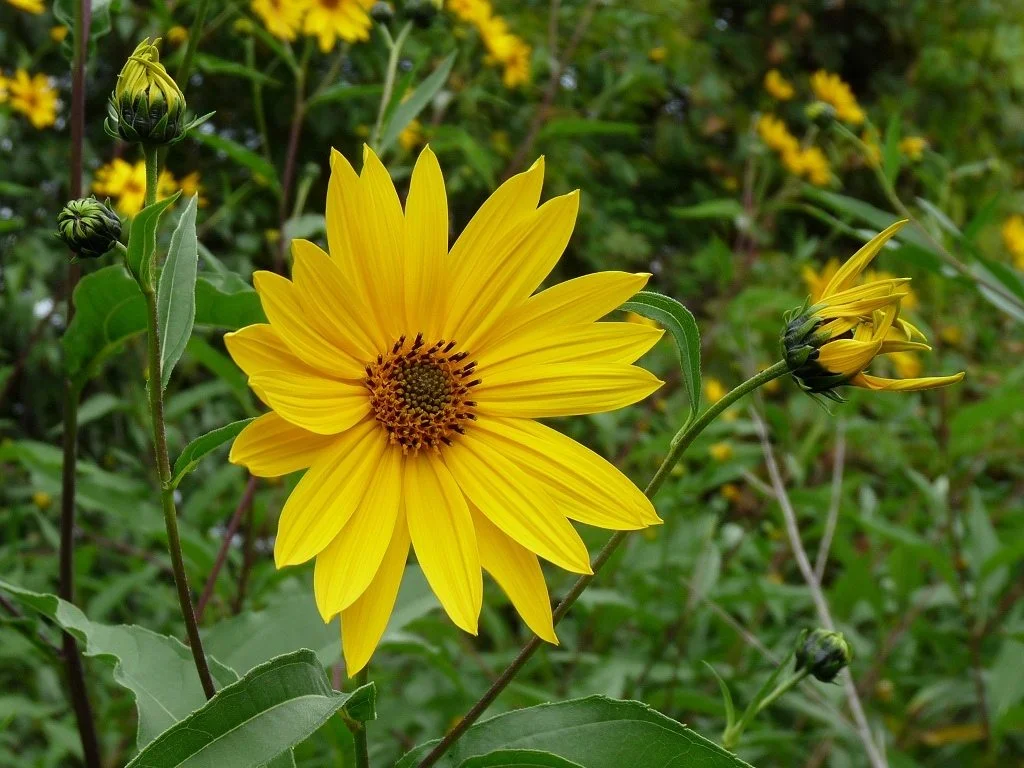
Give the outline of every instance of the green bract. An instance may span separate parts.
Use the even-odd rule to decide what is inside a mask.
[[[121,233],[121,221],[108,205],[91,197],[68,201],[57,216],[57,235],[79,258],[98,258],[111,250],[118,241]]]

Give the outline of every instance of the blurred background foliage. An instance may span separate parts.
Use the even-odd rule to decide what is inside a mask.
[[[929,334],[933,354],[892,360],[890,375],[969,372],[958,388],[903,396],[854,392],[831,416],[786,380],[766,390],[759,407],[768,423],[811,556],[838,521],[822,574],[825,594],[855,653],[853,676],[892,766],[1016,765],[1024,759],[1024,414],[1022,406],[1024,270],[1024,4],[1017,0],[748,2],[685,0],[493,0],[493,13],[518,40],[503,63],[501,33],[469,19],[476,2],[450,2],[437,16],[408,0],[386,24],[393,34],[417,15],[401,54],[390,114],[454,53],[452,69],[384,153],[402,193],[418,147],[428,140],[444,167],[454,232],[503,178],[546,155],[546,195],[583,190],[579,225],[553,280],[599,269],[651,271],[653,288],[686,303],[702,326],[705,396],[711,400],[777,356],[781,314],[805,299],[816,276],[897,216],[897,197],[921,226],[879,257],[879,270],[914,277],[913,321]],[[816,614],[793,560],[750,410],[737,406],[694,444],[657,501],[665,526],[635,537],[560,627],[561,647],[546,649],[499,701],[494,711],[594,693],[643,701],[714,739],[724,726],[724,707],[709,662],[744,703]],[[245,2],[213,3],[186,88],[190,111],[215,117],[167,155],[166,190],[200,195],[201,270],[213,277],[285,268],[288,238],[324,240],[323,209],[330,146],[358,161],[361,144],[373,136],[389,52],[376,25],[363,40],[322,49],[300,33],[285,47]],[[69,88],[66,3],[3,0],[0,20],[0,575],[31,590],[52,592],[56,581],[66,252],[52,234],[54,217],[67,193]],[[179,630],[149,447],[141,340],[132,338],[83,388],[81,417],[77,573],[78,605],[93,622],[137,624],[174,635]],[[232,517],[238,524],[204,613],[210,653],[241,672],[279,652],[310,646],[331,666],[340,658],[336,625],[324,627],[312,605],[310,568],[275,571],[269,552],[288,483],[260,480],[246,507],[247,475],[217,454],[180,485],[183,540],[193,587],[205,585]],[[512,657],[527,634],[498,589],[487,588],[479,639],[461,634],[443,618],[414,568],[372,670],[380,694],[370,742],[381,765],[448,728]],[[171,73],[183,58],[198,2],[96,2],[87,91],[86,182],[126,215],[137,211],[142,159],[102,133],[104,106],[122,64],[141,37],[159,37]],[[0,766],[69,766],[80,749],[52,645],[60,640],[53,627],[0,607]],[[760,717],[747,733],[739,754],[757,766],[866,766],[839,687],[807,682]],[[669,384],[634,409],[557,424],[643,482],[657,466],[687,407],[668,340],[647,361]],[[257,412],[241,374],[226,357],[218,331],[193,337],[167,392],[172,454],[198,434]],[[134,752],[135,718],[131,697],[112,682],[107,661],[87,661],[105,754],[119,766]],[[298,765],[347,764],[352,738],[336,718],[295,751]],[[816,106],[812,78],[820,69],[839,76],[850,92],[831,91],[834,109]],[[565,593],[569,575],[551,570],[552,592]],[[589,529],[587,543],[599,548],[606,534]]]

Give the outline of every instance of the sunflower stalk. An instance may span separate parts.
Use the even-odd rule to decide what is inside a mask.
[[[215,695],[216,690],[203,649],[192,601],[182,552],[166,438],[165,424],[156,290],[156,259],[149,259],[150,274],[142,287],[147,307],[148,367],[148,388],[156,462],[160,480],[160,494],[175,584],[189,644],[204,693],[208,700]],[[145,146],[146,176],[146,206],[156,203],[159,172],[159,152],[156,146]]]
[[[787,361],[781,360],[740,384],[706,409],[700,416],[680,429],[672,439],[666,456],[643,492],[649,498],[653,498],[661,488],[671,471],[694,440],[720,415],[736,401],[767,383],[790,372]],[[481,697],[440,741],[434,749],[418,764],[418,768],[428,768],[434,765],[479,718],[496,698],[512,681],[544,641],[534,636],[523,647],[514,659]],[[616,531],[591,563],[592,573],[580,577],[553,612],[553,622],[557,624],[597,576],[631,531]]]

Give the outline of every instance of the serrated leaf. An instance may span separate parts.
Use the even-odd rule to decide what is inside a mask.
[[[409,98],[402,102],[394,109],[380,140],[379,152],[386,150],[398,137],[411,121],[417,117],[443,86],[447,80],[455,60],[456,52],[452,51],[441,63],[432,74],[425,78],[413,92]]]
[[[203,704],[206,700],[195,669],[191,651],[176,638],[160,635],[142,627],[131,625],[112,626],[93,622],[77,607],[51,594],[37,593],[0,580],[0,589],[17,599],[20,604],[45,616],[76,637],[83,645],[86,656],[111,657],[114,661],[114,681],[134,694],[138,711],[137,742],[140,748]],[[233,671],[208,656],[212,672],[217,683],[224,686],[238,678]]]
[[[185,474],[191,471],[198,465],[202,458],[239,434],[254,418],[250,418],[237,421],[211,431],[189,442],[177,459],[174,465],[172,485],[177,486]]]
[[[374,697],[374,686],[371,682],[348,694],[333,690],[324,669],[312,651],[303,649],[273,659],[256,667],[238,681],[228,685],[196,711],[164,732],[128,764],[130,768],[246,768],[264,765],[306,739],[338,711],[352,707],[366,712]]]
[[[535,750],[515,749],[494,751],[488,754],[469,758],[462,763],[458,768],[585,768],[580,764],[549,752]]]
[[[531,750],[551,753],[589,768],[661,768],[672,765],[706,768],[750,768],[747,763],[683,725],[657,712],[641,702],[614,700],[600,695],[585,698],[515,710],[478,723],[471,727],[436,764],[437,768],[457,768],[471,758],[484,756],[502,749]],[[395,768],[412,768],[436,745],[435,741],[420,746],[405,755]]]
[[[196,300],[195,293],[198,264],[198,243],[196,230],[197,196],[193,195],[186,206],[172,235],[166,261],[160,275],[157,297],[157,320],[160,336],[161,387],[166,388],[172,371],[185,349],[195,321]]]
[[[180,195],[180,191],[166,198],[146,207],[131,219],[126,260],[129,271],[141,285],[148,285],[150,278],[150,265],[156,249],[156,237],[160,217],[166,209],[174,204]]]
[[[654,320],[670,331],[676,344],[682,373],[682,379],[690,405],[690,419],[696,418],[699,412],[701,385],[700,340],[699,328],[691,312],[675,299],[653,292],[644,291],[637,294],[629,301],[622,305],[623,310],[634,312]]]

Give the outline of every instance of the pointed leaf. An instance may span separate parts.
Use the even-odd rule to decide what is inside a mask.
[[[156,238],[160,217],[167,208],[173,205],[180,195],[180,191],[166,198],[146,207],[132,218],[130,226],[126,260],[129,271],[142,286],[148,285],[150,278],[150,264],[156,249]]]
[[[444,85],[451,71],[456,55],[454,50],[413,92],[409,98],[398,105],[394,110],[381,137],[379,151],[384,151],[394,142],[411,121],[415,119]]]
[[[252,418],[236,421],[207,433],[191,441],[180,454],[174,465],[172,485],[177,486],[184,475],[191,471],[197,466],[201,459],[214,450],[235,437],[254,419]]]
[[[195,321],[196,300],[195,295],[198,264],[198,245],[196,229],[197,196],[193,195],[186,206],[172,235],[167,259],[160,275],[157,297],[157,323],[160,334],[161,386],[166,388],[171,372],[184,351]]]

